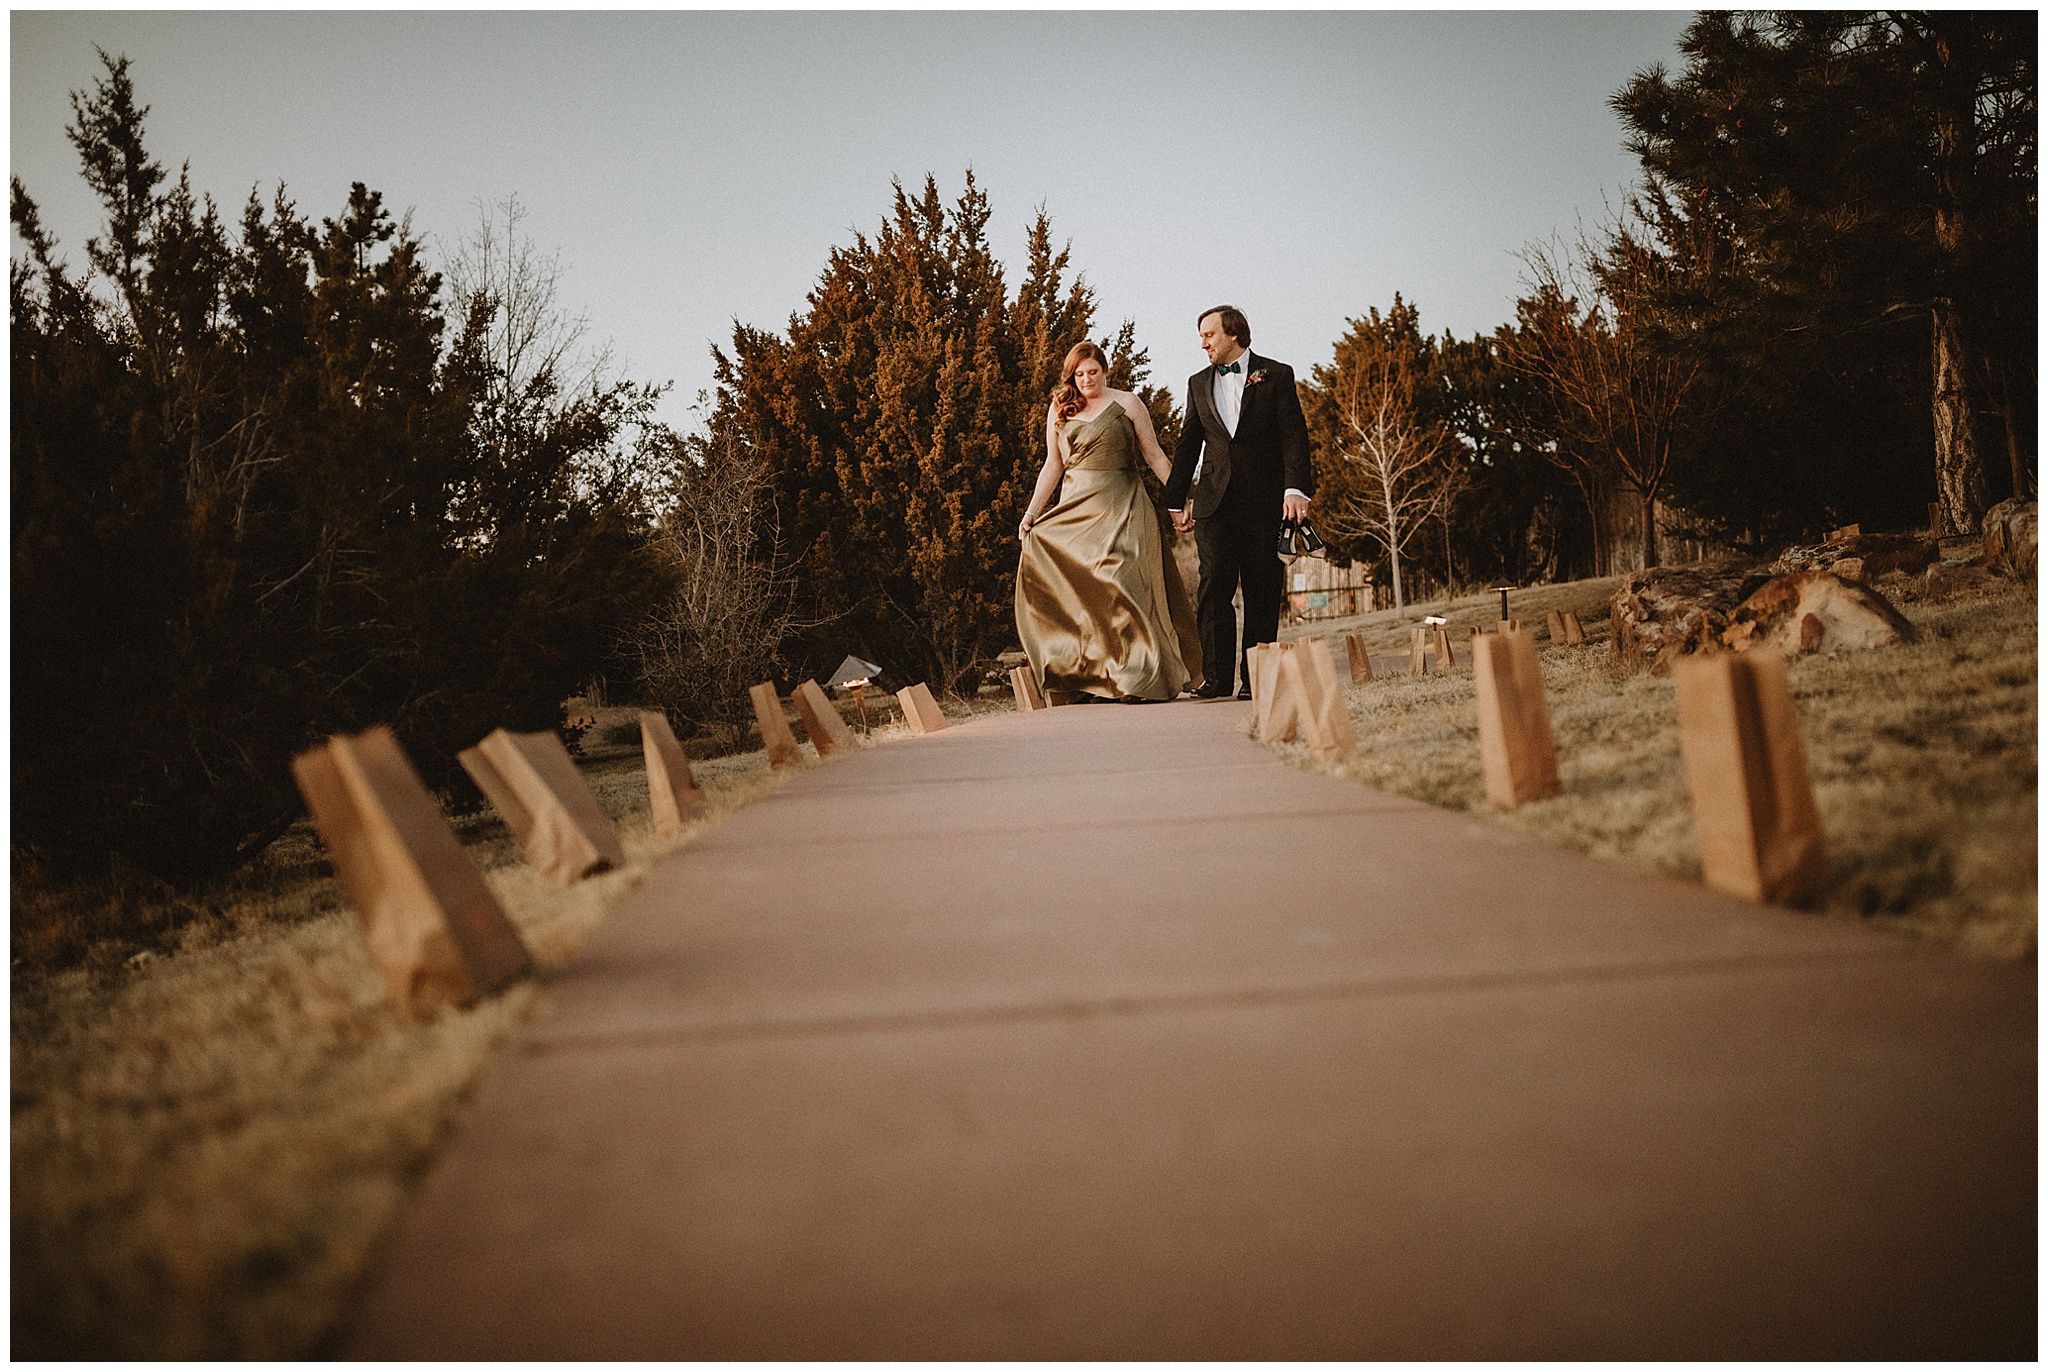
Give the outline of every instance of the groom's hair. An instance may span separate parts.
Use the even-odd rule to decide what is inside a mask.
[[[1241,347],[1249,348],[1251,341],[1250,327],[1244,314],[1235,306],[1225,304],[1204,310],[1198,316],[1197,325],[1199,330],[1202,321],[1212,315],[1220,315],[1223,329],[1238,341]]]

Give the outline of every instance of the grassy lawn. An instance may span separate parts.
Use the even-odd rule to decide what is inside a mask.
[[[1920,579],[1894,574],[1877,585],[1921,631],[1919,642],[1890,648],[1809,655],[1790,663],[1790,678],[1829,850],[1831,882],[1819,908],[2000,958],[2031,958],[2036,946],[2037,601],[2031,585],[1943,604],[1923,600]],[[1449,614],[1458,667],[1428,678],[1387,677],[1349,689],[1348,701],[1360,744],[1355,756],[1328,769],[1362,784],[1474,815],[1587,853],[1697,880],[1700,870],[1671,682],[1622,665],[1608,651],[1607,606],[1618,578],[1512,592],[1511,613],[1536,633],[1565,794],[1501,813],[1483,798],[1475,701],[1465,625],[1497,621],[1500,600],[1495,593],[1287,628],[1281,637],[1328,636],[1341,664],[1344,632],[1361,632],[1374,652],[1406,653],[1410,626],[1424,614]],[[1552,646],[1543,628],[1546,611],[1576,609],[1589,639],[1584,647]],[[1275,746],[1299,766],[1314,766],[1299,743]]]
[[[327,1349],[409,1194],[495,1047],[519,1027],[537,991],[531,979],[471,1008],[412,1023],[393,1011],[311,829],[302,823],[235,878],[201,894],[175,894],[132,882],[56,890],[16,876],[11,1008],[13,1348],[18,1357],[301,1358]],[[1923,604],[1906,577],[1881,586],[1924,632],[1913,646],[1800,659],[1791,668],[1834,872],[1825,908],[2003,957],[2031,957],[2035,938],[2035,601],[2030,588],[1949,604]],[[1424,613],[1449,613],[1460,667],[1432,678],[1387,677],[1349,691],[1361,749],[1336,770],[1361,783],[1458,809],[1603,857],[1697,878],[1698,868],[1669,681],[1622,668],[1606,651],[1607,580],[1513,592],[1511,610],[1528,626],[1552,608],[1577,610],[1590,644],[1541,650],[1566,795],[1502,815],[1483,802],[1465,625],[1498,618],[1496,594],[1293,627],[1283,637],[1363,632],[1375,652],[1406,652],[1409,626]],[[533,952],[543,980],[570,960],[609,910],[674,845],[649,833],[639,745],[599,732],[582,771],[624,837],[628,866],[564,889],[537,879],[490,810],[450,817]],[[713,803],[692,835],[784,783],[758,751],[693,764]],[[907,733],[887,696],[869,703],[877,744]],[[1006,691],[989,690],[951,715],[1013,709]],[[1280,746],[1297,765],[1311,765],[1299,746]]]
[[[292,1358],[318,1355],[334,1336],[380,1245],[493,1049],[518,1027],[535,999],[535,979],[471,1007],[413,1023],[395,1013],[311,827],[302,821],[245,872],[205,893],[174,894],[134,882],[81,890],[14,882],[15,960],[11,978],[13,1355],[26,1358]],[[450,817],[532,952],[542,980],[568,962],[610,909],[663,854],[787,781],[757,752],[692,763],[711,804],[680,839],[658,840],[648,828],[645,775],[635,727],[629,742],[593,740],[582,773],[621,831],[628,865],[562,889],[535,876],[491,810]],[[890,703],[870,710],[876,743],[908,735]],[[154,949],[99,932],[117,927],[156,929]],[[88,939],[84,955],[52,962],[50,949]]]

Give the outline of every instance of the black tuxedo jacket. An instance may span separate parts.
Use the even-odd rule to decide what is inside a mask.
[[[1291,486],[1313,496],[1314,484],[1307,427],[1290,366],[1246,351],[1242,358],[1247,376],[1237,433],[1230,435],[1217,413],[1212,396],[1215,368],[1207,367],[1190,378],[1184,417],[1163,499],[1168,510],[1180,510],[1192,500],[1194,516],[1201,519],[1214,513],[1226,490],[1235,484],[1255,502],[1249,508],[1263,513],[1269,504],[1273,521],[1278,524],[1284,491]],[[1202,468],[1200,484],[1192,482],[1198,458]]]

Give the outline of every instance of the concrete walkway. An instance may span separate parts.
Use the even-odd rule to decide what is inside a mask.
[[[380,1269],[345,1353],[402,1358],[2032,1358],[2036,1324],[2036,1058],[2034,969],[1978,963],[1843,922],[1754,906],[1523,839],[1484,823],[1286,767],[1245,737],[1248,705],[1186,702],[993,717],[821,766],[673,855],[609,920],[489,1075]]]

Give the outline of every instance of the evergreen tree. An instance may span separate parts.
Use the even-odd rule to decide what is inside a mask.
[[[948,207],[930,176],[914,197],[897,184],[891,213],[877,231],[833,252],[802,313],[792,315],[785,335],[736,325],[730,353],[718,352],[719,408],[714,425],[767,462],[775,491],[777,526],[794,559],[798,614],[817,625],[789,645],[800,670],[828,670],[848,651],[880,663],[901,680],[929,679],[951,691],[972,691],[1014,634],[1015,526],[1042,458],[1043,418],[1065,354],[1093,325],[1094,294],[1069,274],[1070,250],[1053,251],[1050,224],[1041,211],[1028,231],[1026,278],[1013,299],[986,236],[989,202],[969,172],[962,195]],[[1111,349],[1120,376],[1170,420],[1171,400],[1144,387],[1146,362],[1127,327]]]
[[[2030,12],[1803,12],[1702,14],[1682,36],[1687,68],[1675,78],[1653,67],[1614,98],[1645,171],[1647,198],[1665,227],[1707,228],[1732,259],[1720,282],[1726,329],[1717,349],[1723,393],[1740,403],[1724,433],[1796,433],[1832,452],[1824,464],[1854,472],[1878,503],[1900,486],[1906,499],[1937,491],[1951,525],[1972,529],[1990,494],[1979,450],[1978,401],[2003,419],[2011,486],[2032,486],[2031,414],[2034,355],[2036,17]],[[1833,456],[1868,433],[1867,417],[1884,392],[1921,407],[1915,447],[1934,480],[1908,484],[1868,470],[1869,457]],[[1898,352],[1912,343],[1884,344],[1907,328],[1917,330],[1920,378],[1895,377]],[[1693,248],[1673,238],[1663,246],[1679,256]]]
[[[114,853],[168,878],[205,877],[249,857],[300,813],[289,758],[327,733],[391,722],[432,781],[454,780],[453,754],[498,725],[534,730],[559,722],[558,702],[602,664],[647,576],[644,433],[650,392],[618,387],[524,416],[509,448],[488,445],[478,400],[489,392],[488,309],[472,310],[456,339],[446,338],[439,277],[425,266],[421,242],[358,182],[338,218],[309,225],[279,188],[268,209],[252,194],[236,239],[183,175],[170,183],[150,157],[126,59],[105,59],[105,72],[68,131],[106,211],[106,230],[88,245],[94,275],[74,280],[19,181],[12,186],[12,218],[27,255],[11,263],[15,852],[88,868]],[[45,711],[60,703],[78,727],[49,730]]]

